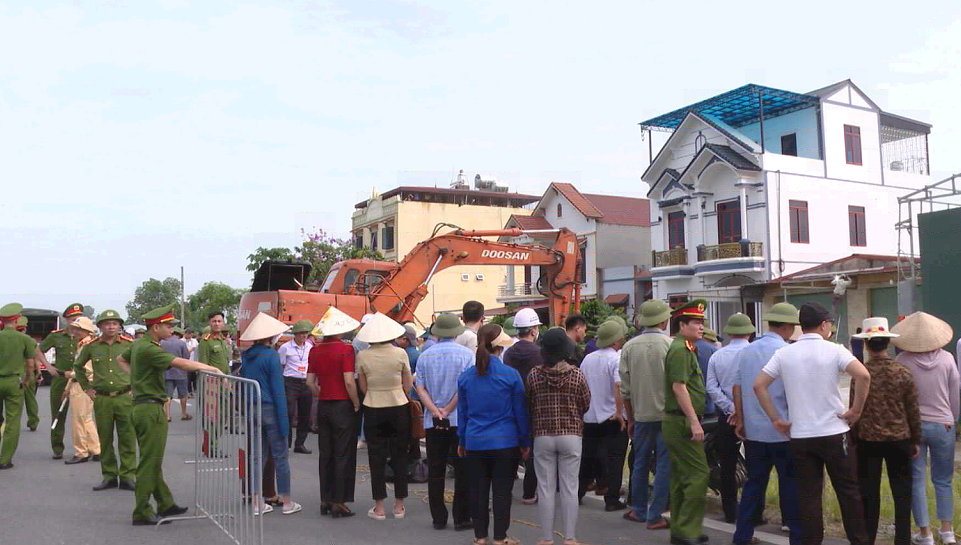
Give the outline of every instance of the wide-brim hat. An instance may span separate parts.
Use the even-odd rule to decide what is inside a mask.
[[[928,352],[936,350],[950,343],[954,335],[952,327],[946,322],[930,314],[918,311],[908,316],[894,326],[891,331],[901,336],[892,340],[893,344],[901,350],[911,352]]]
[[[431,327],[430,331],[433,336],[440,338],[455,338],[465,331],[465,327],[457,316],[445,313],[439,315]]]
[[[371,344],[390,342],[406,334],[405,327],[382,313],[378,312],[363,325],[356,337],[357,340]]]
[[[644,302],[641,306],[640,313],[636,319],[636,325],[643,327],[655,326],[662,323],[670,319],[672,312],[670,307],[666,302],[657,299],[653,299]]]
[[[596,344],[598,348],[606,348],[613,345],[626,336],[626,325],[623,325],[614,320],[603,322],[598,328],[596,338]]]
[[[309,320],[305,319],[299,321],[295,323],[291,329],[291,333],[295,334],[300,333],[310,333],[314,328],[314,324]]]
[[[563,328],[556,327],[548,330],[541,338],[542,354],[544,362],[548,364],[553,364],[563,360],[569,359],[574,353],[574,345]]]
[[[125,322],[117,311],[108,309],[102,312],[97,316],[96,323],[98,325],[103,322],[109,320],[113,320],[118,321],[122,326]]]
[[[708,340],[712,342],[717,342],[718,338],[716,332],[709,328],[705,326],[703,334],[703,338]]]
[[[240,337],[240,341],[256,341],[264,339],[271,338],[284,333],[290,329],[288,325],[261,311],[251,322]]]
[[[496,347],[500,347],[507,348],[514,344],[514,342],[510,335],[502,328],[501,332],[499,334],[496,338],[491,341],[491,345]]]
[[[799,325],[799,310],[793,305],[786,302],[776,304],[764,313],[762,321]]]
[[[736,313],[729,318],[723,332],[727,335],[748,335],[756,332],[756,329],[748,316],[742,313]]]
[[[331,305],[327,310],[321,319],[313,329],[312,334],[316,336],[331,336],[344,334],[355,330],[361,325],[360,322]]]
[[[71,327],[75,327],[83,330],[89,333],[95,333],[96,329],[92,321],[87,316],[81,316],[69,325]]]
[[[863,320],[862,327],[862,333],[853,335],[854,338],[862,339],[883,338],[896,338],[901,336],[895,333],[892,333],[889,327],[887,318],[883,317],[871,317]]]

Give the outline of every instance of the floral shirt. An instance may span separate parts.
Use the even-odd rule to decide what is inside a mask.
[[[886,356],[872,356],[865,364],[871,376],[869,392],[860,418],[854,428],[855,438],[866,441],[890,441],[908,440],[917,445],[921,439],[921,421],[918,396],[912,373],[902,364],[895,362]],[[855,386],[852,382],[850,397],[852,404],[855,396]]]

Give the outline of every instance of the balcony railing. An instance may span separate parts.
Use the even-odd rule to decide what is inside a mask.
[[[743,241],[739,242],[707,246],[698,246],[698,261],[700,262],[724,259],[755,257],[763,257],[763,242],[756,242]]]
[[[687,265],[687,249],[683,248],[677,248],[672,250],[660,251],[653,251],[653,268],[661,267],[678,266]]]
[[[519,297],[535,295],[539,295],[534,284],[527,283],[523,283],[521,284],[516,284],[512,286],[508,285],[500,285],[498,289],[498,297]]]

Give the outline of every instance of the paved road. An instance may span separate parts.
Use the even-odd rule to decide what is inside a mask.
[[[149,545],[193,544],[216,545],[230,542],[209,520],[183,521],[157,528],[131,527],[130,522],[134,493],[116,490],[92,492],[90,487],[100,481],[99,465],[94,462],[69,466],[50,459],[49,436],[49,417],[44,417],[41,429],[34,433],[24,430],[12,470],[0,472],[0,544],[86,545],[110,542]],[[292,486],[295,499],[305,507],[303,513],[284,517],[277,510],[265,517],[265,543],[324,545],[421,543],[431,545],[471,542],[473,532],[436,531],[432,529],[426,498],[426,485],[412,485],[406,520],[373,521],[362,515],[372,505],[366,473],[358,473],[357,502],[351,507],[360,514],[352,518],[335,520],[319,516],[319,499],[316,455],[292,455]],[[580,511],[578,537],[586,544],[609,545],[624,543],[668,544],[668,532],[649,532],[640,525],[621,520],[621,513],[605,513],[601,499],[589,495]],[[165,476],[179,504],[192,505],[192,466],[183,462],[192,458],[194,422],[182,422],[176,417],[171,427],[164,467]],[[525,544],[532,544],[538,540],[536,508],[516,501],[512,509],[513,521],[509,533]],[[709,519],[705,531],[715,544],[730,543],[731,527]],[[777,528],[767,527],[761,537],[765,542],[786,545],[787,541]],[[40,407],[47,407],[47,388],[40,388]],[[366,464],[366,453],[362,450],[358,464]]]

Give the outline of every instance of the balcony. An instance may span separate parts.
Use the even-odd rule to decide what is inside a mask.
[[[763,243],[759,242],[752,242],[744,241],[744,243],[738,242],[708,246],[698,245],[698,263],[702,262],[723,259],[750,258],[754,257],[763,258]]]
[[[502,303],[528,301],[542,299],[545,297],[537,290],[536,283],[523,283],[511,285],[499,285],[498,292],[497,301]]]
[[[697,248],[697,262],[694,267],[695,276],[727,275],[736,273],[749,275],[753,272],[763,276],[766,265],[766,258],[762,242],[756,242],[744,240],[738,242],[706,246],[701,244]],[[759,275],[756,279],[760,279]]]
[[[687,266],[688,250],[684,248],[675,248],[675,249],[663,251],[656,251],[652,252],[653,256],[653,268],[677,266]]]

